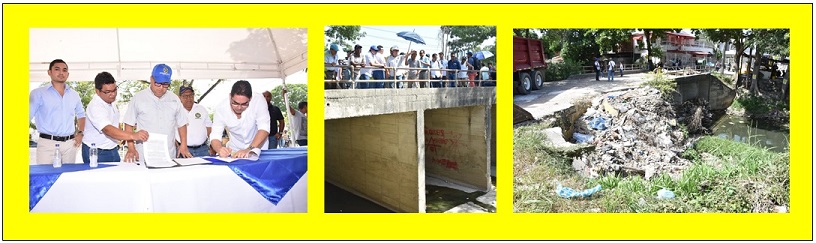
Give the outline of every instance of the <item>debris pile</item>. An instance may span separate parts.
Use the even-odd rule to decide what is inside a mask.
[[[687,141],[688,135],[682,127],[683,122],[678,120],[674,109],[671,104],[663,99],[659,90],[647,87],[629,91],[617,96],[607,96],[594,100],[592,105],[587,111],[575,124],[575,133],[573,137],[579,142],[587,142],[595,145],[595,150],[574,159],[572,166],[590,176],[606,173],[638,174],[648,179],[655,175],[666,173],[674,177],[690,165],[689,161],[679,156],[691,144]],[[702,124],[708,113],[704,106],[689,104],[677,108],[688,109],[693,114],[692,119],[685,117],[681,120],[695,120],[695,115],[698,119],[695,123]],[[694,129],[705,129],[702,125]]]

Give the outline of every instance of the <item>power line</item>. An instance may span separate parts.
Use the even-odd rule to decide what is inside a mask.
[[[379,31],[396,34],[400,32],[391,31],[377,28],[369,27],[365,26],[367,27],[360,27],[362,28],[374,30]],[[439,41],[440,40],[434,37],[427,37],[429,38],[423,37],[423,39],[427,39],[437,41]]]

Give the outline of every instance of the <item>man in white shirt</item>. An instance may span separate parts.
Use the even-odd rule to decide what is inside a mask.
[[[194,157],[211,156],[207,140],[208,136],[211,132],[212,122],[210,119],[207,109],[203,106],[194,102],[195,98],[194,89],[190,86],[180,86],[179,91],[179,96],[182,104],[187,113],[188,122],[187,129],[187,148]],[[179,146],[181,141],[177,133],[175,139]]]
[[[167,91],[171,82],[172,71],[170,67],[164,64],[157,64],[153,69],[150,81],[149,88],[138,92],[132,97],[127,110],[123,119],[126,131],[132,131],[136,127],[145,130],[154,135],[159,134],[167,135],[167,144],[170,157],[183,157],[188,158],[192,156],[187,147],[187,113],[177,95]],[[128,150],[125,156],[125,162],[131,162],[138,161],[144,164],[145,155],[142,144],[136,144],[133,140],[127,141]],[[181,145],[177,147],[173,139],[176,134],[177,131],[181,140]]]
[[[91,146],[95,146],[98,151],[97,162],[120,162],[119,147],[120,140],[127,140],[146,141],[149,136],[147,131],[141,130],[137,132],[125,131],[119,128],[119,112],[117,108],[113,103],[116,98],[118,89],[114,78],[109,72],[101,72],[94,79],[96,94],[88,104],[86,111],[86,122],[83,129],[86,134],[82,141],[82,158],[85,163],[89,163],[89,151]]]
[[[340,80],[339,76],[341,68],[337,67],[340,59],[338,55],[339,47],[337,44],[331,44],[328,52],[325,54],[324,59],[325,72],[324,77],[325,80]],[[330,89],[337,88],[337,83],[330,82],[325,85],[325,89]]]
[[[393,88],[393,80],[405,80],[407,71],[406,69],[398,69],[407,67],[406,56],[404,55],[399,55],[399,47],[395,45],[390,48],[390,54],[387,59],[388,74],[386,80],[390,81],[388,86],[387,84],[386,87]],[[398,88],[402,88],[406,86],[401,81]]]
[[[303,101],[298,104],[298,109],[296,110],[287,104],[289,112],[292,116],[291,119],[295,130],[293,134],[299,146],[307,146],[307,102]],[[287,90],[284,88],[282,93],[285,97]]]
[[[361,69],[361,74],[360,80],[373,80],[375,79],[373,75],[376,70],[381,71],[385,64],[380,62],[377,56],[377,46],[371,46],[368,53],[364,57],[364,66],[366,67]],[[372,82],[361,82],[357,84],[358,88],[376,88],[376,83]],[[381,79],[380,77],[376,79]]]
[[[431,75],[431,79],[434,80],[441,80],[442,74],[442,72],[438,69],[443,69],[443,68],[442,64],[438,58],[438,54],[434,53],[431,58],[430,65],[431,70],[432,68]],[[442,83],[440,82],[431,82],[431,87],[442,87]]]
[[[611,59],[610,59],[607,66],[608,76],[608,81],[614,81],[614,74],[616,66],[616,63]]]
[[[227,100],[218,105],[215,109],[212,130],[210,135],[212,148],[214,149],[219,157],[246,158],[252,156],[251,152],[256,155],[260,155],[260,150],[264,150],[268,148],[270,129],[270,117],[267,107],[261,94],[251,92],[252,88],[249,82],[245,80],[240,80],[234,84]],[[226,128],[230,140],[224,146],[219,138]]]

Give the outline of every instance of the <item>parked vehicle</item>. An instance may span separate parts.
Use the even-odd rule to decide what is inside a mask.
[[[547,68],[546,55],[544,52],[543,44],[540,40],[518,37],[514,37],[513,42],[513,68],[514,94],[527,94],[532,90],[537,90],[541,88],[545,79],[545,69]]]

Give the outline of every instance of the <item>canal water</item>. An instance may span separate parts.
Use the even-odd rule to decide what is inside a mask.
[[[714,124],[712,128],[714,135],[723,138],[759,146],[766,148],[776,152],[785,152],[789,147],[789,130],[780,129],[762,123],[758,121],[736,116],[724,115]]]
[[[495,212],[495,207],[478,201],[477,198],[486,194],[486,192],[478,191],[467,192],[454,188],[426,184],[425,188],[426,192],[426,212],[431,213],[441,213],[449,210],[459,205],[467,203],[472,203],[485,209],[489,212]],[[330,183],[326,182],[324,185],[325,193],[324,203],[326,213],[391,213],[392,211],[373,202],[345,190]],[[492,183],[495,187],[495,177],[492,177]]]

